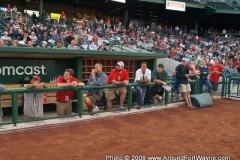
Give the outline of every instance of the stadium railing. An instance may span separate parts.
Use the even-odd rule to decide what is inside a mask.
[[[239,94],[240,90],[239,89],[240,81],[240,77],[230,77],[228,83],[227,84],[228,88],[227,92],[227,96],[230,97],[240,98]],[[232,92],[232,87],[233,89],[232,85],[235,85],[233,84],[237,85],[237,89],[236,92]],[[234,95],[231,95],[232,94]]]
[[[73,114],[74,116],[79,115],[77,116],[82,117],[83,113],[83,91],[94,89],[95,89],[118,88],[122,86],[110,84],[112,85],[93,86],[89,85],[88,85],[81,87],[75,87],[77,88],[71,87],[52,87],[40,89],[31,89],[21,88],[11,89],[5,90],[0,92],[1,96],[3,94],[11,94],[12,96],[12,117],[11,122],[6,123],[2,122],[2,124],[14,124],[14,126],[21,122],[26,122],[22,120],[19,120],[18,99],[18,94],[20,93],[39,92],[49,92],[67,90],[72,90],[76,91],[77,109],[77,114]],[[157,84],[155,82],[151,82],[146,84],[141,84],[134,82],[122,87],[126,87],[128,93],[126,99],[127,97],[127,110],[129,111],[133,108],[133,104],[132,102],[133,98],[132,94],[134,86],[148,86],[152,85],[153,86]],[[165,92],[165,105],[169,105],[169,93],[166,89]],[[198,87],[198,79],[197,79],[194,86],[194,90],[193,94],[197,94],[199,90]],[[54,119],[52,118],[46,117],[48,118],[44,118],[34,119],[34,121],[39,120],[41,120]],[[175,84],[175,82],[171,81],[167,81],[167,85]],[[53,117],[56,118],[63,118],[56,116],[58,117]]]

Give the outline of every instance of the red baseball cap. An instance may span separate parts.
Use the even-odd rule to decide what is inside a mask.
[[[39,81],[41,81],[41,78],[38,76],[36,75],[31,78]]]

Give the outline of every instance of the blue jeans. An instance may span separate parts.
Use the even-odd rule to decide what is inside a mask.
[[[135,87],[137,91],[137,101],[139,106],[145,105],[144,104],[145,95],[147,88],[146,90],[146,86],[137,86]]]
[[[208,89],[208,93],[211,94],[212,86],[209,80],[207,79],[199,79],[199,83],[200,93],[203,93],[203,85],[206,85]]]

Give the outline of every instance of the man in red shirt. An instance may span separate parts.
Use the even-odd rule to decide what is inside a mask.
[[[222,75],[223,70],[222,65],[219,64],[219,59],[217,58],[215,58],[214,63],[215,64],[210,67],[210,81],[212,85],[212,89],[211,96],[213,98],[215,96],[216,92],[218,89],[218,83],[221,73]]]
[[[71,115],[72,111],[72,100],[74,95],[74,91],[72,90],[65,90],[63,91],[57,91],[56,96],[57,101],[56,104],[57,115],[60,116]],[[57,82],[57,87],[73,87],[84,86],[85,84],[74,77],[73,78],[74,72],[72,69],[66,69],[63,76],[58,77]]]
[[[123,87],[123,85],[128,85],[129,81],[129,74],[127,70],[125,69],[124,68],[124,63],[121,61],[119,61],[116,66],[116,68],[111,71],[109,76],[108,77],[107,84],[115,84],[120,86],[122,87],[116,88],[114,88],[106,89],[107,107],[109,109],[113,108],[112,107],[112,103],[111,100],[115,98],[115,94],[120,94],[120,102],[118,108],[120,110],[124,110],[125,108],[123,107],[124,99],[125,101],[127,91],[125,87]]]

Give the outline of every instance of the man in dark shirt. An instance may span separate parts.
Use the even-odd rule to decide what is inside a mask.
[[[208,93],[211,94],[212,89],[212,85],[209,80],[208,78],[209,72],[209,66],[208,68],[206,60],[203,60],[202,64],[199,68],[200,72],[199,85],[200,93],[203,93],[203,85],[206,85],[208,89]]]
[[[189,67],[187,65],[187,58],[183,58],[182,60],[182,64],[179,64],[176,68],[176,73],[177,81],[180,85],[180,91],[182,94],[183,98],[187,104],[187,107],[191,108],[189,109],[194,109],[197,107],[194,107],[191,101],[190,94],[191,89],[190,85],[188,81],[189,73]]]
[[[69,36],[66,37],[65,40],[67,43],[68,44],[70,44],[73,39],[74,41],[74,39],[73,35],[70,31]]]

